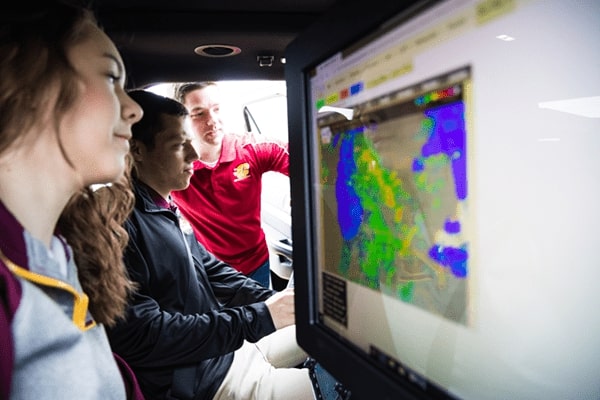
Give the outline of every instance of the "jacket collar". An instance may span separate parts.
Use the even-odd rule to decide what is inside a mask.
[[[175,211],[164,198],[157,193],[156,191],[146,184],[138,179],[133,178],[133,187],[136,198],[136,208],[143,210],[145,212],[157,212],[166,211],[175,213]]]
[[[0,230],[0,249],[4,255],[17,264],[26,267],[27,265],[27,253],[23,227],[10,211],[6,207],[0,200],[0,226],[2,227]]]

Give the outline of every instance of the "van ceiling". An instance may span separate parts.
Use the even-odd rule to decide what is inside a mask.
[[[212,1],[170,0],[94,0],[93,5],[100,24],[117,45],[123,57],[128,71],[128,87],[143,87],[154,83],[195,80],[284,79],[284,66],[281,62],[286,46],[301,32],[332,6],[335,0],[227,0]],[[222,45],[241,50],[239,54],[225,57],[210,57],[197,55],[194,51],[198,46]],[[222,49],[209,47],[204,53],[220,55]],[[271,66],[259,66],[258,57],[267,64],[272,55],[273,61]]]

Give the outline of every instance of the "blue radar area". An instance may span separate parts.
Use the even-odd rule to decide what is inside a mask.
[[[363,218],[364,211],[361,202],[360,198],[352,186],[351,182],[357,168],[354,157],[355,140],[356,134],[362,134],[364,128],[358,128],[344,134],[340,146],[340,161],[337,167],[336,194],[338,201],[338,221],[342,236],[347,241],[351,240],[358,234]]]

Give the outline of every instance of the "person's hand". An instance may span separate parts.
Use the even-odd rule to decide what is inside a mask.
[[[279,292],[278,292],[265,301],[270,313],[276,329],[280,329],[295,323],[295,315],[294,302],[295,294],[293,288],[288,288]]]

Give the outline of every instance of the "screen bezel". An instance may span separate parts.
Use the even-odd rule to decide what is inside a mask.
[[[317,258],[311,246],[317,239],[314,220],[316,213],[312,187],[315,177],[311,148],[314,144],[310,136],[311,100],[308,92],[309,74],[317,65],[338,52],[364,40],[384,32],[390,27],[407,20],[412,16],[441,1],[422,1],[392,2],[384,0],[369,1],[368,11],[364,2],[352,0],[336,3],[322,18],[295,39],[286,50],[286,66],[285,73],[287,89],[290,161],[290,174],[294,273],[295,277],[297,339],[299,344],[350,391],[352,399],[391,399],[451,398],[450,396],[420,380],[409,377],[400,378],[373,362],[366,353],[339,336],[318,321],[318,281],[315,275]]]

